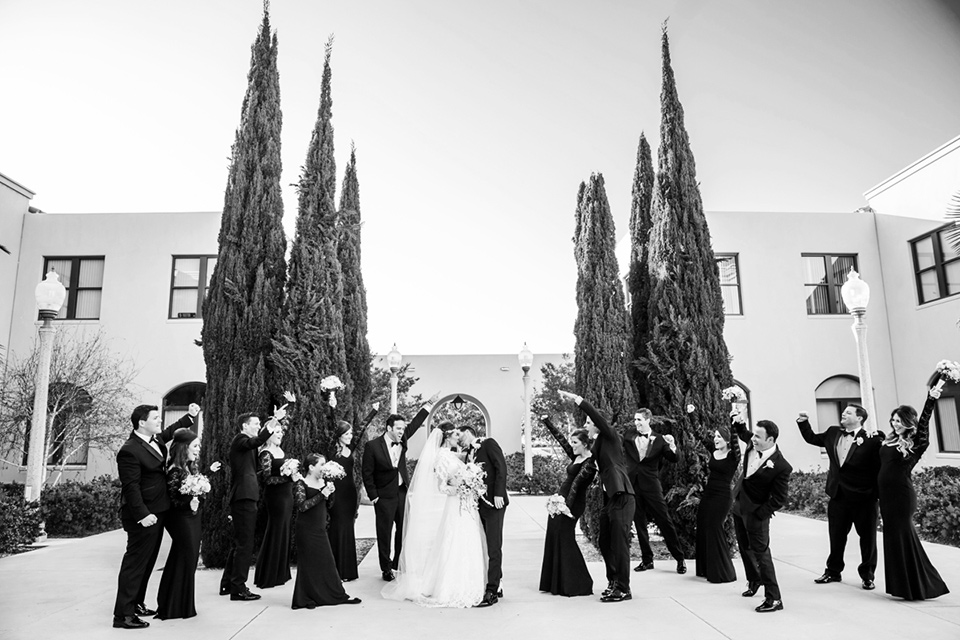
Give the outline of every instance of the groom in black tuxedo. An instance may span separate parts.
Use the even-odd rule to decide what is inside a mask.
[[[624,434],[624,450],[628,472],[634,489],[636,505],[634,520],[641,553],[641,563],[633,570],[644,571],[653,569],[653,554],[647,530],[648,517],[652,518],[658,528],[669,551],[676,561],[676,571],[680,574],[686,573],[686,564],[675,527],[667,507],[659,477],[660,468],[663,462],[676,463],[678,459],[676,443],[672,435],[661,435],[652,431],[651,423],[652,413],[649,409],[639,408],[634,415],[634,426],[627,429]]]
[[[127,534],[127,545],[120,567],[112,627],[132,629],[150,626],[138,616],[155,615],[155,611],[146,608],[144,602],[148,583],[161,545],[165,514],[171,506],[167,491],[165,462],[167,451],[164,442],[170,442],[176,429],[192,426],[200,409],[199,405],[191,404],[186,415],[161,432],[161,420],[158,407],[154,405],[139,405],[131,413],[132,433],[117,454],[118,475],[121,482],[120,513],[122,526]]]
[[[420,410],[409,424],[401,415],[393,414],[386,419],[386,429],[384,434],[367,442],[364,450],[362,464],[362,480],[368,496],[374,505],[379,563],[383,580],[389,582],[395,579],[394,572],[397,568],[402,546],[403,521],[406,495],[409,482],[406,459],[409,438],[413,436],[427,418],[437,396],[435,394]],[[392,532],[394,539],[392,561],[390,556]]]
[[[806,413],[801,413],[797,420],[802,437],[807,443],[826,449],[830,464],[825,489],[830,499],[828,505],[828,524],[830,551],[823,575],[814,581],[819,584],[841,581],[841,573],[844,567],[844,550],[851,527],[855,528],[860,539],[861,562],[858,568],[862,589],[873,591],[877,559],[878,491],[877,479],[880,463],[879,451],[883,441],[882,431],[870,435],[863,426],[868,416],[867,411],[858,405],[850,404],[843,410],[840,426],[832,426],[822,433],[813,432]]]
[[[765,600],[755,611],[760,612],[772,612],[782,610],[783,606],[769,544],[769,525],[774,513],[785,504],[788,494],[791,466],[782,455],[776,442],[779,435],[777,424],[767,420],[759,420],[754,427],[744,457],[743,476],[734,491],[733,513],[736,536],[749,587],[741,596],[752,597],[763,584]],[[742,423],[733,423],[739,438],[747,440]]]
[[[618,602],[631,599],[630,582],[630,562],[629,549],[630,531],[635,510],[634,492],[624,462],[622,442],[618,433],[592,405],[581,397],[565,391],[558,391],[562,398],[574,401],[588,416],[584,426],[595,440],[591,450],[592,457],[596,461],[604,495],[604,503],[599,525],[599,537],[598,544],[605,563],[608,586],[601,596],[601,602]]]
[[[466,453],[466,462],[480,464],[485,472],[486,491],[478,503],[479,515],[485,532],[488,554],[488,569],[487,582],[483,598],[478,607],[487,607],[497,603],[503,595],[500,585],[502,578],[502,544],[505,510],[509,502],[506,487],[506,462],[500,445],[492,438],[478,438],[476,431],[472,426],[459,427],[459,444]]]

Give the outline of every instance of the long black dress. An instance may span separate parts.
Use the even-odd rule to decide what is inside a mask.
[[[295,527],[295,532],[298,555],[297,572],[292,601],[292,609],[306,608],[311,609],[319,606],[343,604],[350,599],[345,592],[336,568],[327,533],[327,521],[328,517],[327,498],[321,491],[308,486],[302,480],[294,483],[294,499],[299,513]]]
[[[539,589],[555,595],[572,596],[593,595],[593,582],[576,539],[577,522],[585,510],[587,490],[598,472],[592,457],[578,463],[572,448],[548,418],[544,423],[571,460],[566,469],[566,476],[557,493],[564,498],[573,518],[562,515],[550,517],[547,524]]]
[[[345,469],[345,477],[334,481],[336,498],[330,506],[329,539],[337,570],[343,581],[358,579],[355,530],[355,521],[359,499],[354,476],[354,450],[351,446],[349,456],[341,455],[334,459]]]
[[[950,592],[938,572],[927,557],[912,521],[917,506],[916,497],[911,478],[912,470],[929,445],[928,423],[936,400],[928,396],[919,421],[912,452],[905,456],[897,446],[881,446],[880,451],[881,464],[878,479],[880,509],[883,524],[884,574],[887,594],[910,600],[921,600],[935,598]]]
[[[732,482],[739,465],[741,455],[739,441],[734,428],[730,429],[729,453],[720,461],[713,456],[714,447],[712,438],[707,441],[706,445],[711,454],[708,464],[709,472],[707,483],[702,493],[697,515],[696,547],[696,576],[705,578],[712,583],[725,583],[735,581],[737,576],[730,554],[730,549],[724,529],[724,524],[729,514],[733,501]]]
[[[275,458],[269,451],[265,450],[258,455],[258,474],[264,484],[264,501],[267,513],[267,521],[264,536],[256,562],[254,584],[260,588],[269,588],[286,583],[291,578],[290,565],[290,551],[291,525],[293,510],[293,484],[290,476],[280,475],[280,469],[287,458]]]
[[[195,514],[189,506],[193,496],[183,495],[180,491],[181,485],[189,473],[179,467],[171,467],[167,473],[168,491],[171,502],[171,508],[166,516],[165,525],[171,536],[171,548],[164,567],[159,587],[156,617],[160,619],[187,618],[196,616],[195,599],[195,577],[199,556],[201,529],[200,508]]]

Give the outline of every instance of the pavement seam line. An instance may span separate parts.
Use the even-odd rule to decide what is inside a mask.
[[[733,639],[718,628],[700,616],[695,612],[674,597],[669,598],[672,600],[695,617],[703,622],[707,626],[713,629],[724,638],[726,638],[729,640]]]
[[[270,607],[264,606],[261,610],[239,629],[238,628],[237,632],[230,636],[229,640],[232,640],[238,636],[242,631],[259,617],[263,613]]]

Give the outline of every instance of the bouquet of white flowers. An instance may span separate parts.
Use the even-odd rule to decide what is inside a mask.
[[[328,480],[335,480],[345,478],[345,471],[342,465],[334,461],[328,461],[320,466],[321,473],[321,477]]]
[[[568,507],[564,498],[557,494],[555,494],[548,497],[546,504],[546,508],[550,518],[560,515],[562,515],[573,518],[573,516]]]
[[[747,424],[747,400],[744,392],[739,386],[731,386],[722,390],[722,398],[733,403],[729,414],[735,422]]]
[[[321,382],[320,387],[322,391],[336,391],[344,388],[344,385],[338,377],[334,375],[326,376]]]
[[[731,386],[722,390],[722,397],[724,400],[736,403],[746,402],[746,397],[744,392],[739,386]]]
[[[201,474],[192,474],[186,476],[181,484],[180,491],[181,495],[186,495],[198,497],[210,492],[211,486],[208,478]]]
[[[484,482],[486,474],[482,467],[482,463],[468,463],[463,470],[458,476],[456,482],[456,487],[460,502],[461,512],[464,508],[473,509],[477,509],[478,501],[483,498],[486,491],[486,486]]]
[[[949,381],[955,384],[960,381],[960,364],[954,361],[942,360],[937,365],[937,371],[939,378],[934,388],[938,390],[942,388],[945,383]]]
[[[282,464],[280,468],[280,476],[292,476],[299,468],[299,461],[295,459],[290,458],[285,460]]]

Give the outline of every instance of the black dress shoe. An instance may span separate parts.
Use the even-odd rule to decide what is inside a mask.
[[[755,595],[758,591],[760,587],[760,583],[748,582],[747,588],[741,595],[744,597],[751,597]]]
[[[499,600],[503,598],[503,590],[501,589],[499,589],[496,594]]]
[[[250,591],[246,590],[247,591],[236,593],[232,593],[230,597],[231,601],[252,601],[259,600],[261,596]]]
[[[225,586],[221,585],[219,589],[219,595],[222,596],[226,596],[231,594],[231,589],[229,585]]]
[[[651,560],[651,562],[642,562],[634,568],[634,571],[639,572],[650,570],[654,569],[654,564]]]
[[[141,603],[136,606],[135,612],[137,616],[154,616],[157,612],[154,610],[148,609],[145,605]]]
[[[687,569],[684,558],[677,561],[676,570],[678,574],[685,574],[687,571]]]
[[[826,572],[818,578],[814,580],[815,583],[820,584],[825,584],[835,582],[842,582],[841,576],[837,575],[833,575]]]
[[[611,594],[616,588],[615,582],[610,581],[606,589],[601,592],[601,597],[605,597]]]
[[[875,582],[870,579],[864,579],[862,582],[862,589],[867,590],[875,590]]]
[[[632,595],[630,591],[625,591],[615,587],[614,591],[606,596],[601,597],[601,602],[619,602],[632,599]]]
[[[391,582],[391,581],[395,580],[395,576],[392,570],[382,571],[382,579],[387,582]]]
[[[490,591],[486,591],[481,602],[477,605],[477,608],[482,608],[491,606],[497,603],[499,599],[497,593]]]
[[[361,599],[356,597],[351,597],[342,604],[357,604],[361,603]]]
[[[136,629],[140,629],[149,627],[149,623],[141,619],[136,615],[129,615],[122,618],[114,618],[112,626],[115,628]]]
[[[761,605],[755,608],[755,611],[761,613],[768,612],[772,612],[776,611],[783,610],[783,604],[781,600],[776,600],[766,599]]]

